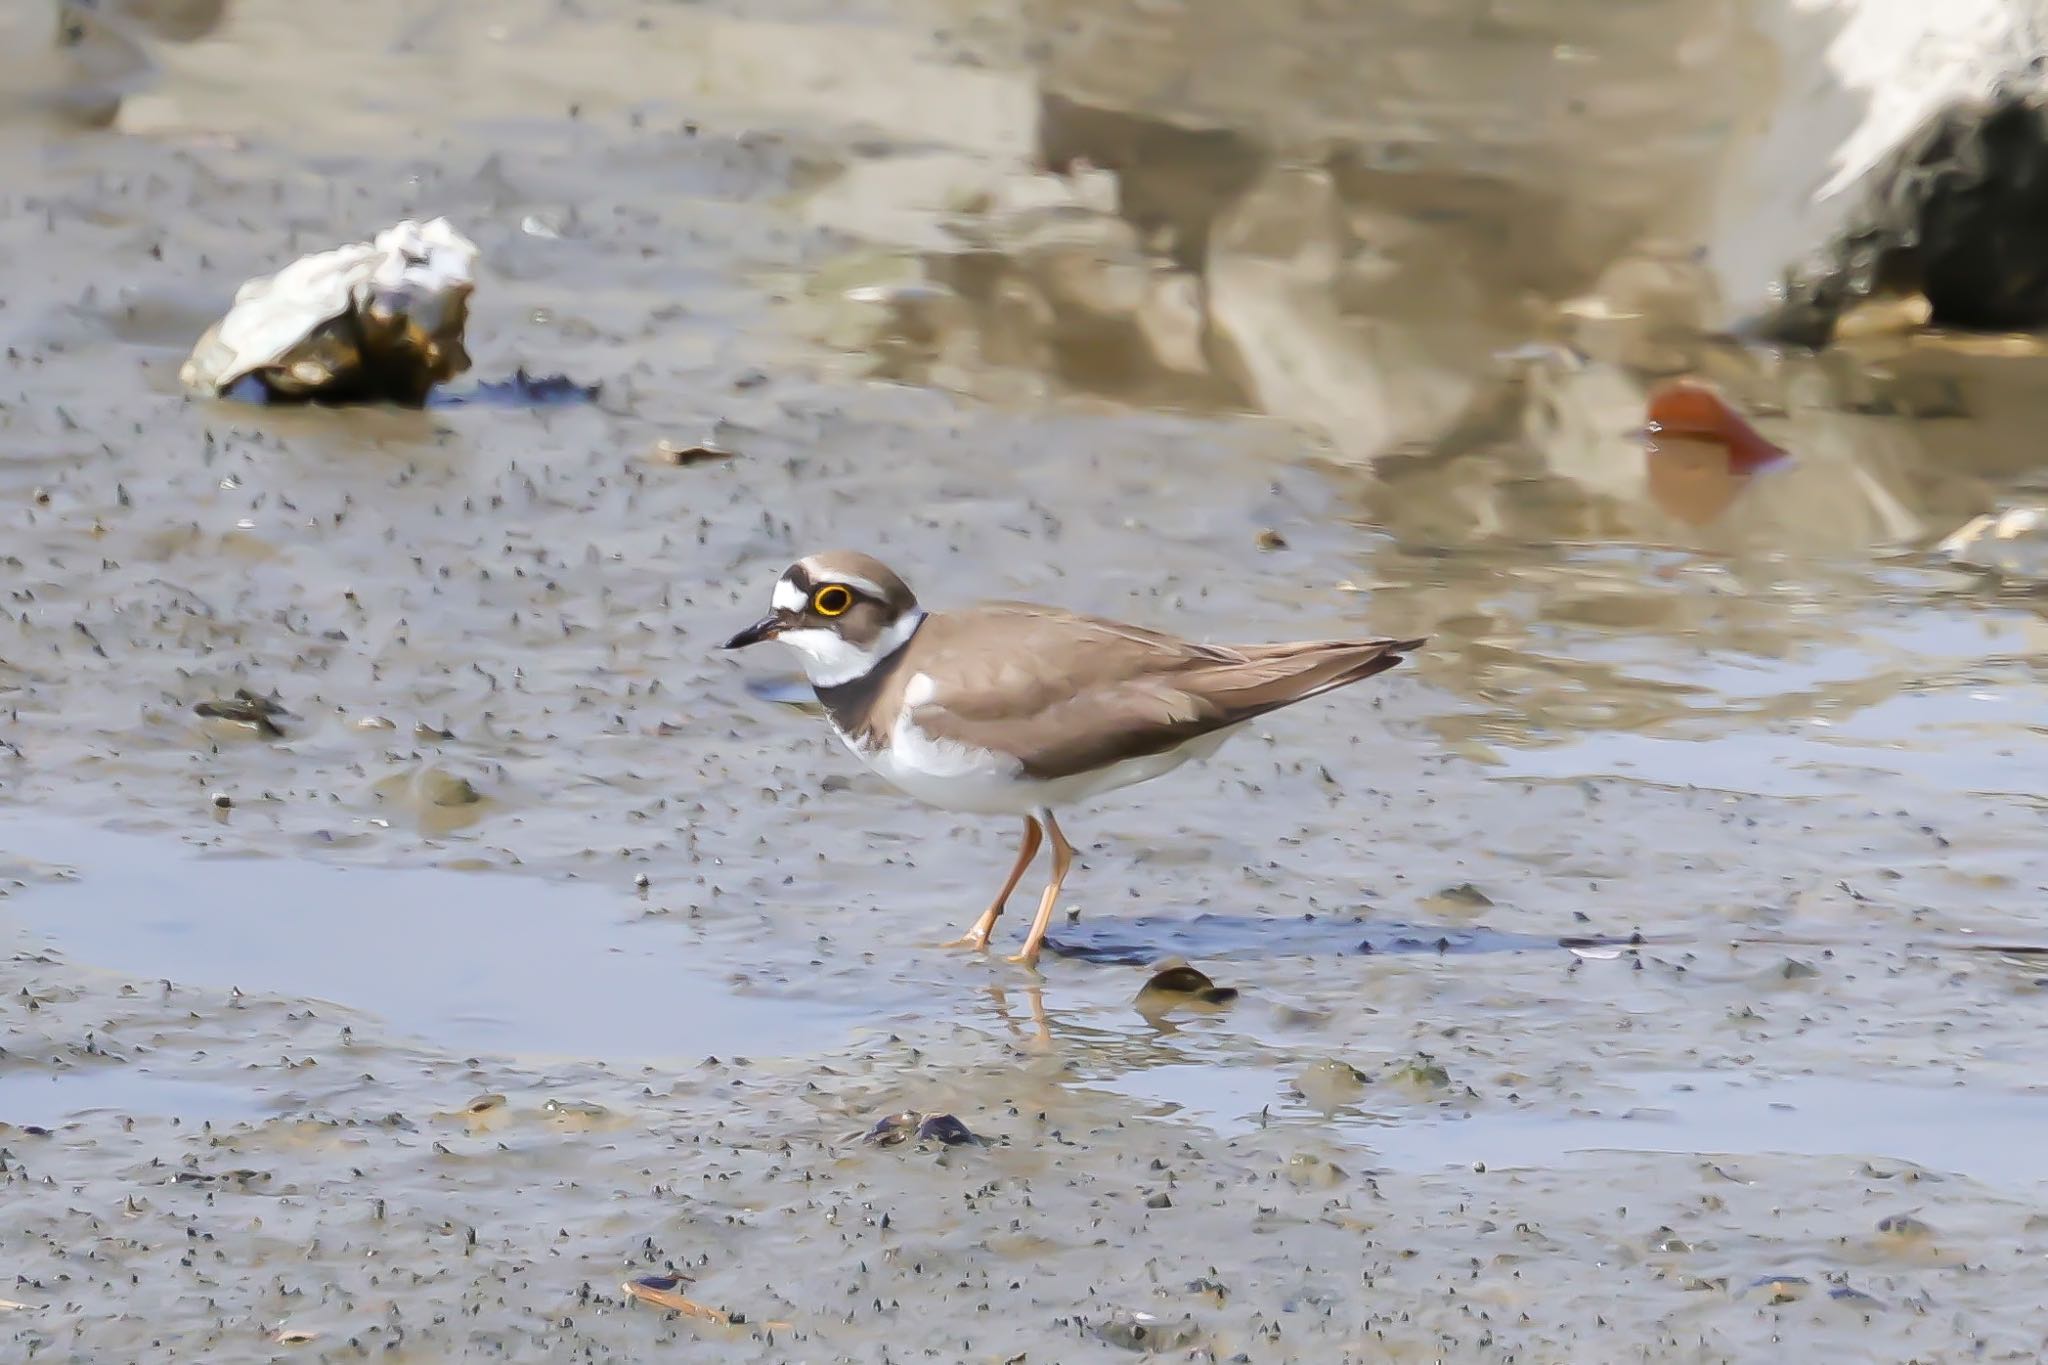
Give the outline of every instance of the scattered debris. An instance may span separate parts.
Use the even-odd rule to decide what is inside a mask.
[[[1294,1093],[1315,1108],[1327,1111],[1342,1108],[1355,1103],[1361,1098],[1371,1080],[1363,1071],[1338,1058],[1325,1057],[1309,1065],[1293,1080]]]
[[[669,467],[679,468],[707,462],[727,460],[733,457],[733,451],[708,439],[691,442],[678,442],[662,438],[652,447],[649,458],[655,463]]]
[[[1922,1242],[1932,1237],[1933,1229],[1926,1223],[1911,1213],[1899,1213],[1886,1216],[1878,1220],[1876,1227],[1880,1236],[1899,1242]]]
[[[1473,910],[1493,907],[1496,902],[1469,881],[1442,888],[1430,899],[1430,903],[1446,908]]]
[[[651,1275],[624,1282],[620,1288],[630,1298],[701,1320],[728,1326],[733,1320],[727,1312],[695,1302],[679,1292],[680,1285],[691,1282],[684,1277],[671,1275]]]
[[[549,1118],[587,1123],[601,1122],[611,1117],[611,1112],[606,1106],[594,1102],[559,1098],[549,1098],[542,1103],[542,1113]]]
[[[260,696],[245,688],[237,688],[231,698],[205,701],[195,704],[193,713],[205,718],[219,720],[242,727],[265,738],[282,738],[286,732],[277,724],[277,717],[296,718],[274,697]]]
[[[973,1133],[961,1120],[951,1114],[904,1111],[883,1117],[867,1132],[862,1140],[872,1145],[886,1147],[899,1145],[914,1140],[920,1144],[935,1143],[945,1146],[985,1145],[986,1140]]]
[[[187,390],[210,397],[233,393],[271,402],[394,403],[418,407],[434,387],[470,368],[463,338],[478,249],[442,218],[425,223],[405,220],[373,239],[302,257],[273,275],[252,279],[241,287],[230,310],[202,336],[179,374]]]
[[[1803,1277],[1791,1275],[1762,1277],[1752,1282],[1750,1288],[1760,1292],[1770,1304],[1784,1304],[1802,1299],[1809,1293],[1811,1286],[1809,1281]]]
[[[917,1125],[916,1136],[920,1142],[936,1142],[946,1146],[979,1145],[983,1140],[969,1130],[962,1121],[949,1114],[929,1114]]]
[[[1168,1320],[1148,1312],[1118,1309],[1096,1327],[1096,1335],[1108,1344],[1130,1350],[1148,1353],[1181,1351],[1195,1345],[1202,1337],[1201,1330],[1191,1317]]]
[[[744,1315],[734,1314],[691,1300],[680,1292],[680,1286],[691,1282],[688,1278],[678,1275],[648,1275],[622,1283],[621,1289],[629,1298],[721,1326],[747,1324]],[[757,1325],[769,1331],[790,1330],[792,1323],[780,1321],[767,1321]]]
[[[546,407],[582,405],[595,402],[602,390],[602,383],[584,385],[561,374],[533,376],[521,366],[510,379],[481,381],[470,392],[438,394],[434,400],[435,406],[484,405],[506,407]]]
[[[481,795],[468,779],[436,767],[427,766],[414,775],[413,786],[417,797],[425,804],[438,807],[454,807],[474,804],[482,800]]]
[[[244,1189],[269,1182],[272,1178],[270,1173],[249,1168],[237,1168],[223,1172],[206,1172],[194,1170],[180,1170],[170,1178],[170,1184],[203,1186],[216,1184],[237,1186]]]
[[[1381,1078],[1384,1082],[1426,1094],[1450,1088],[1451,1082],[1449,1071],[1429,1054],[1417,1053],[1414,1057],[1389,1068]]]
[[[872,1145],[881,1146],[893,1146],[907,1141],[914,1135],[920,1116],[914,1111],[905,1111],[879,1119],[866,1133],[863,1140]]]
[[[423,819],[459,818],[465,822],[473,819],[485,809],[486,797],[470,778],[435,764],[422,763],[409,766],[376,779],[371,786],[380,798],[396,803]]]

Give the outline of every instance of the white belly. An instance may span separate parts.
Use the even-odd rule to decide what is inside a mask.
[[[933,739],[917,729],[905,715],[893,732],[888,747],[868,751],[840,737],[871,770],[913,798],[942,809],[981,814],[1028,814],[1037,810],[1057,808],[1164,775],[1190,761],[1211,756],[1239,727],[1212,732],[1166,752],[1124,760],[1108,767],[1045,782],[1027,777],[1015,759],[987,750]]]

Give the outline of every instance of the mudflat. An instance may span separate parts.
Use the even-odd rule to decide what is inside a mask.
[[[654,1359],[1503,1361],[2033,1358],[2048,1236],[2037,1017],[2044,995],[2041,599],[1931,562],[1910,547],[2038,478],[2012,409],[1793,411],[1773,428],[1804,471],[1710,535],[1588,475],[1563,436],[1519,425],[1366,469],[1269,414],[1076,390],[1057,368],[943,331],[847,342],[880,290],[895,300],[977,194],[1031,195],[1032,74],[1017,25],[967,6],[246,4],[96,132],[19,117],[0,128],[0,512],[0,873],[0,1225],[4,1354],[26,1360]],[[859,771],[817,720],[776,702],[775,661],[717,654],[795,554],[836,544],[880,553],[934,600],[1026,596],[1215,640],[1427,633],[1431,647],[1366,690],[1275,713],[1204,766],[1130,791],[1070,822],[1081,856],[1042,976],[944,951],[1008,862],[1012,827],[914,808]],[[305,411],[185,400],[176,369],[242,279],[412,214],[452,218],[483,250],[469,339],[477,381],[555,372],[599,389],[592,402]],[[1139,997],[1156,964],[1178,956],[1241,994],[1221,1006]],[[978,1141],[868,1139],[901,1112],[952,1114]],[[631,1300],[622,1283],[669,1276],[711,1319]],[[1965,381],[2025,391],[2017,360],[1953,358]],[[1903,446],[1915,422],[1942,424],[1940,463]],[[1839,513],[1875,486],[1888,521]],[[900,384],[906,345],[944,355]]]

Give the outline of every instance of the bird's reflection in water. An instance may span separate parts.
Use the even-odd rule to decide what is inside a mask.
[[[1056,1046],[1044,1000],[1044,987],[1036,982],[1016,988],[1023,997],[1028,1010],[1030,1025],[1029,1032],[1021,1025],[1009,1002],[1010,989],[997,982],[991,982],[987,988],[996,1014],[1013,1037],[1030,1051],[1049,1054]]]
[[[1051,1053],[1057,1042],[1118,1052],[1181,1032],[1189,1017],[1211,1018],[1225,1013],[1239,994],[1235,987],[1220,986],[1180,958],[1167,958],[1132,997],[1126,997],[1128,1009],[1144,1022],[1144,1030],[1134,1031],[1115,1022],[1122,1012],[1110,1001],[1096,999],[1083,1006],[1078,1016],[1064,1016],[1057,1041],[1045,1003],[1043,982],[1009,986],[992,980],[986,987],[995,1014],[1014,1039],[1034,1053]],[[1012,992],[1023,998],[1013,1004]],[[1078,1020],[1093,1017],[1092,1025]]]

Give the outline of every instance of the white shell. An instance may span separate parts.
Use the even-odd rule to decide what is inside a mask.
[[[2018,506],[1993,515],[1984,515],[1973,519],[1939,543],[1937,551],[1961,565],[2021,578],[2048,578],[2048,506]]]
[[[249,280],[238,290],[232,309],[199,340],[179,376],[189,391],[218,395],[248,375],[259,374],[272,389],[294,396],[310,396],[351,379],[362,357],[355,353],[361,327],[332,328],[336,320],[376,318],[380,334],[407,334],[442,342],[430,382],[440,382],[469,367],[460,339],[479,249],[445,220],[439,218],[423,224],[407,219],[373,239],[305,256],[272,275]]]

